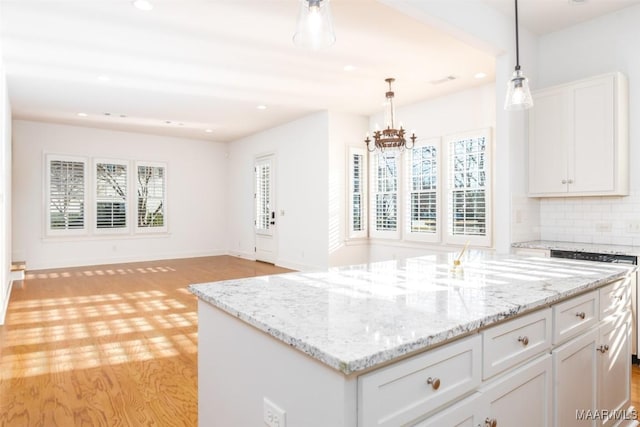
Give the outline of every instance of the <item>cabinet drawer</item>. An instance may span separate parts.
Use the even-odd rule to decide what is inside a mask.
[[[597,323],[599,318],[598,305],[598,291],[593,291],[588,293],[571,299],[553,306],[553,344],[558,344],[585,331]]]
[[[474,335],[375,371],[358,377],[358,427],[384,426],[388,427],[401,425],[416,420],[443,405],[458,398],[476,388],[481,383],[481,336]]]
[[[551,345],[551,309],[547,308],[509,321],[505,323],[489,328],[483,332],[483,379],[488,378],[532,357],[537,354],[549,349]]]
[[[629,309],[630,305],[631,289],[628,283],[623,279],[612,283],[604,287],[599,289],[600,313],[600,320],[604,319],[610,315],[622,312]]]

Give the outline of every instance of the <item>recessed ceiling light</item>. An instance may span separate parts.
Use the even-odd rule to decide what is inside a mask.
[[[582,5],[588,2],[586,1],[588,0],[569,0],[567,1],[571,4],[578,5]]]
[[[211,133],[214,131],[211,129],[206,129],[205,132],[207,133]]]
[[[153,9],[153,5],[147,0],[134,0],[132,3],[134,7],[135,7],[140,10],[145,11],[149,11]]]
[[[166,120],[165,122],[166,124],[170,124],[173,123],[169,120]]]
[[[487,75],[487,74],[483,72],[479,72],[474,75],[474,78],[478,79],[482,79],[488,76]]]
[[[86,117],[89,115],[86,113],[80,112],[76,114],[80,117]]]
[[[106,75],[100,75],[99,77],[98,75],[98,80],[103,82],[107,82],[110,81],[110,77]]]
[[[120,114],[119,117],[121,118],[125,118],[128,117],[124,114]]]
[[[267,106],[265,105],[259,105],[258,104],[257,109],[262,110],[266,110],[267,108]]]
[[[111,113],[109,112],[105,112],[104,115],[107,116],[111,116]]]
[[[355,66],[351,65],[345,65],[343,68],[343,70],[347,72],[353,71],[357,68]]]

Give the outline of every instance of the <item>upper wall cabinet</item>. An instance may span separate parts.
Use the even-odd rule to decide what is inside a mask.
[[[529,196],[536,197],[596,196],[611,195],[629,195],[628,92],[626,78],[620,73],[611,73],[541,90],[534,93],[534,106],[529,113]]]

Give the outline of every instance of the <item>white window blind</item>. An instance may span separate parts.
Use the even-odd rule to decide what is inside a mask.
[[[377,237],[398,237],[397,233],[398,229],[398,187],[399,159],[400,153],[396,150],[388,150],[374,155],[373,180],[374,185],[372,205],[374,230],[372,230],[372,236]]]
[[[137,227],[140,229],[152,229],[158,231],[161,229],[166,229],[166,187],[166,167],[162,165],[142,163],[137,163]]]
[[[66,158],[55,156],[47,157],[48,172],[48,230],[52,231],[77,230],[85,230],[85,208],[86,186],[85,160]]]
[[[407,151],[407,174],[408,188],[406,200],[406,214],[407,218],[406,225],[406,238],[431,241],[437,241],[439,228],[439,217],[438,213],[439,205],[439,167],[438,163],[439,155],[439,139],[433,139]]]
[[[96,186],[95,190],[96,224],[96,229],[126,229],[127,225],[127,190],[128,180],[127,178],[128,170],[126,162],[108,162],[96,161],[95,166],[95,174]]]
[[[366,214],[366,159],[364,149],[353,147],[349,147],[348,153],[349,159],[349,178],[348,182],[350,207],[349,205],[349,237],[353,238],[366,237],[367,233]]]
[[[481,131],[450,138],[448,142],[448,234],[454,241],[461,242],[465,240],[469,240],[476,244],[490,245],[490,236],[489,231],[490,221],[490,147],[488,131]]]
[[[271,194],[271,164],[269,160],[257,163],[255,172],[256,182],[256,193],[255,195],[256,199],[255,208],[256,206],[255,221],[256,230],[261,231],[265,231],[269,230],[271,206],[271,202],[270,198]]]

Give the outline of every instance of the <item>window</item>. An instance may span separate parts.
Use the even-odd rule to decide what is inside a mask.
[[[86,167],[86,159],[82,158],[63,156],[48,155],[46,158],[47,198],[46,218],[47,222],[47,234],[51,235],[70,234],[86,233],[85,221],[86,193],[87,184]]]
[[[348,153],[349,163],[348,167],[349,179],[349,219],[349,238],[367,237],[366,222],[366,163],[365,150],[360,148],[349,147]]]
[[[257,232],[264,234],[271,234],[270,227],[270,217],[272,210],[271,204],[272,194],[272,178],[271,158],[257,159],[255,166],[255,227]]]
[[[372,205],[372,220],[373,228],[370,236],[375,237],[399,238],[398,215],[398,200],[399,162],[400,152],[396,150],[389,150],[382,152],[378,152],[374,154],[372,172],[372,180],[373,184],[371,201]]]
[[[490,225],[490,210],[491,204],[489,168],[490,160],[490,136],[488,130],[484,130],[457,135],[447,138],[448,162],[447,217],[447,243],[462,243],[469,241],[473,244],[487,246],[491,246]]]
[[[137,227],[138,231],[146,230],[151,231],[166,231],[166,189],[166,166],[162,164],[137,162]]]
[[[406,221],[405,234],[406,239],[435,242],[439,240],[439,222],[438,213],[440,192],[439,187],[439,149],[440,143],[439,139],[431,139],[405,152],[407,163],[406,167],[407,173]]]
[[[487,128],[462,133],[441,138],[432,138],[416,143],[415,147],[401,151],[395,150],[377,151],[369,154],[369,192],[362,177],[366,176],[362,169],[365,151],[352,148],[348,150],[348,215],[350,238],[369,235],[370,237],[422,242],[463,245],[468,241],[474,246],[492,246],[491,146],[491,129]],[[367,225],[363,220],[364,194],[368,194],[369,220]]]
[[[97,231],[109,231],[107,232],[121,231],[126,232],[128,229],[127,210],[128,184],[128,166],[127,162],[115,161],[101,161],[95,160],[95,224]]]

